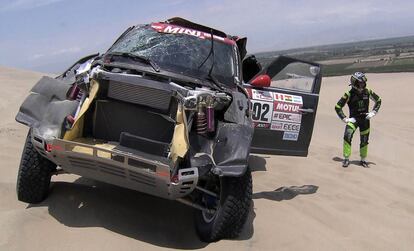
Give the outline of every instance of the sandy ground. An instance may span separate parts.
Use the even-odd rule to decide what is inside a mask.
[[[412,165],[414,158],[414,113],[412,97],[414,74],[368,74],[369,84],[383,98],[383,106],[380,112],[373,120],[369,152],[370,168],[365,169],[355,164],[344,170],[338,160],[341,155],[342,135],[345,125],[335,116],[333,106],[347,88],[348,77],[324,78],[315,128],[308,158],[259,155],[251,158],[254,186],[254,205],[248,222],[239,240],[224,240],[210,244],[200,242],[194,232],[191,209],[178,203],[160,199],[71,175],[54,177],[50,198],[38,205],[30,205],[16,201],[15,184],[20,155],[27,129],[13,121],[20,104],[33,84],[40,78],[41,74],[2,67],[0,71],[0,146],[0,250],[139,250],[166,249],[267,250],[414,250],[414,174]],[[359,137],[355,135],[353,161],[358,159],[357,149]]]

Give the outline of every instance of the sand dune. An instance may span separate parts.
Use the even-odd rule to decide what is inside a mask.
[[[14,122],[14,117],[23,98],[42,74],[2,67],[0,71],[1,90],[0,95],[0,195],[0,250],[150,250],[164,248],[231,250],[414,250],[414,174],[412,166],[414,158],[414,113],[412,97],[414,74],[405,73],[393,74],[368,74],[369,84],[383,98],[383,106],[380,112],[372,121],[371,142],[369,146],[369,160],[373,163],[366,169],[354,164],[344,170],[338,161],[341,156],[342,135],[344,126],[334,113],[334,105],[347,88],[348,76],[325,78],[323,82],[317,119],[309,156],[305,158],[259,155],[251,156],[251,165],[253,169],[254,195],[252,213],[239,240],[225,240],[211,244],[201,243],[194,232],[191,209],[178,203],[160,199],[71,175],[54,176],[50,198],[38,205],[29,205],[17,201],[15,193],[15,182],[22,146],[28,129]],[[358,134],[355,138],[353,160],[358,160]]]

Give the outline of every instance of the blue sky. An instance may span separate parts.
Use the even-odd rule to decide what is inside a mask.
[[[121,33],[130,25],[164,20],[170,17],[179,16],[223,30],[228,33],[248,37],[248,51],[253,52],[266,51],[379,38],[414,35],[414,1],[388,0],[348,1],[326,0],[279,0],[275,1],[257,0],[252,1],[244,0],[233,1],[203,0],[142,1],[124,0],[115,1],[101,0],[0,0],[0,65],[36,70],[46,72],[60,72],[82,56],[96,52],[104,52]]]

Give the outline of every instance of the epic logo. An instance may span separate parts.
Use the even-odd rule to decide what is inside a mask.
[[[279,115],[278,113],[278,118],[284,120],[290,120],[292,115],[290,114],[280,113]]]
[[[302,114],[293,113],[275,112],[273,112],[273,115],[272,120],[281,121],[292,122],[301,123]]]

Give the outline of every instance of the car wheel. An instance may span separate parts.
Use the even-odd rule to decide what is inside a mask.
[[[225,238],[236,238],[240,233],[247,219],[249,212],[251,203],[252,191],[252,181],[250,169],[248,169],[242,177],[225,177],[218,179],[215,183],[215,190],[208,181],[204,187],[204,188],[217,194],[217,198],[205,193],[201,194],[199,203],[205,207],[210,209],[214,209],[214,213],[209,213],[205,211],[197,210],[195,213],[195,221],[197,233],[202,241],[209,242],[213,242]]]
[[[28,203],[38,203],[44,200],[48,194],[52,172],[56,169],[56,165],[39,154],[34,147],[31,141],[31,133],[30,130],[27,136],[25,145],[23,150],[17,179],[17,183],[16,187],[18,200]]]

